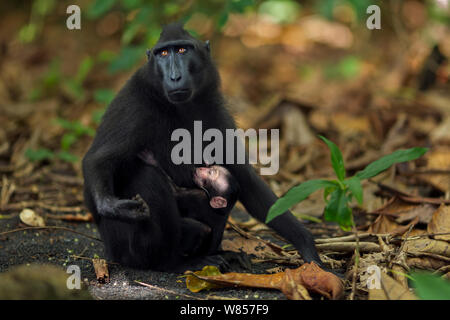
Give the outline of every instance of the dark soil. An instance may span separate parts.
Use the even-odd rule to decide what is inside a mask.
[[[94,240],[82,235],[62,230],[43,229],[41,230],[24,230],[0,236],[0,272],[7,271],[18,265],[35,263],[40,264],[53,264],[65,270],[69,265],[78,265],[81,270],[82,279],[88,286],[90,292],[95,299],[194,299],[214,299],[214,296],[243,299],[286,299],[282,293],[272,290],[259,290],[242,288],[220,289],[195,293],[190,292],[187,288],[182,274],[125,268],[116,264],[109,263],[110,282],[106,284],[100,284],[96,279],[94,268],[90,259],[95,256],[104,257],[104,251],[102,242]],[[94,237],[99,237],[95,223],[74,223],[51,220],[48,224],[63,226]],[[0,233],[24,227],[17,216],[12,218],[0,220]],[[266,264],[253,264],[253,273],[263,273],[268,268],[276,265]],[[148,288],[136,283],[135,280],[155,286],[155,289]],[[245,271],[236,266],[232,266],[233,271]]]

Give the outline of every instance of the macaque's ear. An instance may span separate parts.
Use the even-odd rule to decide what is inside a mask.
[[[227,200],[224,198],[220,196],[215,196],[210,199],[210,206],[213,208],[217,209],[221,208],[225,208],[227,205]]]
[[[208,52],[210,52],[210,42],[211,41],[207,40],[205,42],[205,47]]]
[[[152,51],[151,49],[147,49],[146,52],[146,54],[149,61]]]

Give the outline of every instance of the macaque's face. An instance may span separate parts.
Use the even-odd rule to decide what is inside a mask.
[[[223,193],[229,188],[229,184],[227,178],[229,171],[222,167],[214,165],[210,167],[202,167],[196,168],[194,175],[194,181],[199,187],[206,188],[209,192],[214,191],[219,194]]]
[[[227,178],[229,174],[228,170],[220,166],[214,166],[216,165],[208,167],[200,167],[195,169],[194,176],[194,181],[198,187],[205,189],[211,194],[216,194],[220,195],[225,193],[230,186]],[[210,205],[214,208],[222,208],[227,206],[227,200],[220,196],[215,196],[210,199]]]

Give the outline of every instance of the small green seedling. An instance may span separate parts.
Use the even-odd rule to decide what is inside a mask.
[[[346,178],[346,172],[341,151],[334,143],[324,137],[319,136],[327,145],[331,152],[331,160],[332,166],[337,176],[337,180],[313,180],[307,181],[290,189],[286,194],[275,202],[270,209],[266,219],[266,224],[296,204],[306,199],[309,195],[318,190],[324,189],[324,197],[326,204],[324,215],[325,220],[330,221],[337,222],[343,230],[349,231],[353,225],[352,209],[349,205],[354,197],[360,206],[363,202],[363,190],[361,185],[361,181],[376,176],[390,167],[394,164],[414,160],[426,153],[427,149],[418,147],[405,150],[398,150],[375,161],[368,165],[364,170],[357,172],[354,176]]]

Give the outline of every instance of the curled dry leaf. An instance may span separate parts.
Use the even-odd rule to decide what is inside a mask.
[[[318,265],[313,262],[309,263],[306,263],[299,268],[301,269],[298,273],[301,278],[301,282],[307,289],[321,294],[325,296],[330,299],[339,299],[342,297],[344,288],[342,281],[338,277],[331,273],[323,270]],[[292,272],[298,269],[290,270]]]
[[[450,206],[442,204],[434,213],[432,217],[431,221],[428,225],[427,230],[430,233],[450,233]],[[450,234],[445,235],[437,235],[433,237],[436,239],[450,241]]]
[[[430,222],[433,214],[436,209],[436,206],[428,203],[409,203],[397,197],[392,197],[386,204],[380,208],[375,211],[381,214],[397,217],[395,219],[397,223],[401,223],[410,221],[418,217],[420,222],[425,224]]]
[[[28,209],[27,208],[22,210],[19,216],[21,221],[27,225],[35,227],[41,227],[45,226],[44,219],[33,211],[34,210]]]
[[[416,216],[408,225],[401,225],[397,223],[387,216],[381,215],[369,226],[368,231],[369,233],[378,234],[386,234],[388,233],[394,236],[402,235],[409,230],[411,225],[416,225],[419,221],[419,217]]]
[[[92,261],[95,270],[97,281],[100,283],[108,283],[109,281],[109,273],[108,266],[106,260],[97,258],[93,258]]]
[[[272,289],[277,289],[283,292],[288,299],[303,300],[311,300],[307,290],[321,294],[330,299],[338,299],[342,297],[343,291],[343,283],[338,277],[331,273],[323,270],[313,262],[307,263],[296,269],[287,269],[283,272],[272,274],[227,273],[221,275],[216,267],[206,266],[202,271],[193,273],[187,274],[186,279],[187,288],[193,292],[197,292],[204,289],[209,289],[220,286],[246,287],[250,287]],[[206,283],[198,282],[195,278],[208,282]],[[203,275],[210,273],[217,273],[212,275]]]

